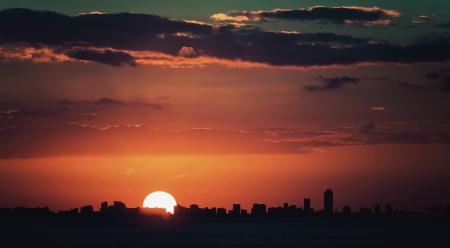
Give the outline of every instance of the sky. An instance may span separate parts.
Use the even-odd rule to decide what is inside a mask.
[[[160,190],[172,194],[179,204],[231,208],[235,202],[250,210],[252,203],[264,203],[269,207],[280,206],[285,202],[303,207],[303,198],[311,198],[311,208],[323,209],[323,192],[330,187],[334,192],[334,206],[339,212],[347,204],[356,212],[361,208],[390,204],[396,209],[423,211],[429,206],[450,205],[450,62],[450,2],[437,0],[423,1],[201,1],[100,0],[96,1],[47,1],[5,0],[0,2],[0,195],[0,207],[49,207],[53,212],[92,204],[97,211],[102,201],[123,201],[130,207],[140,206],[147,195]]]

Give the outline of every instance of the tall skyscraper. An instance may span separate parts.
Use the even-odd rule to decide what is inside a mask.
[[[393,212],[392,207],[390,204],[387,204],[385,208],[385,214],[388,215],[392,215]]]
[[[331,215],[333,212],[333,191],[332,193],[331,189],[327,189],[324,193],[324,213],[327,215]]]
[[[101,204],[100,212],[103,213],[107,213],[108,211],[108,205],[107,201],[103,202]]]
[[[310,205],[310,198],[304,198],[304,211],[306,214],[310,213],[311,210]]]
[[[380,215],[381,211],[381,209],[380,205],[376,204],[375,207],[375,215]]]
[[[233,215],[238,215],[242,214],[239,212],[241,212],[241,208],[240,204],[233,204]]]

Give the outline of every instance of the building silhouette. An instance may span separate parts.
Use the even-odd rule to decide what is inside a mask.
[[[337,210],[333,214],[333,191],[327,189],[324,193],[324,209],[316,212],[311,207],[311,203],[310,198],[304,198],[303,208],[284,203],[280,206],[268,207],[264,204],[254,203],[250,211],[241,208],[241,204],[233,204],[232,209],[227,212],[226,208],[201,208],[196,204],[191,204],[189,208],[179,205],[175,206],[173,215],[179,217],[236,216],[280,216],[285,217],[308,216],[381,216],[381,207],[378,203],[374,207],[374,212],[372,215],[372,209],[365,207],[358,210],[360,211],[351,212],[351,208],[347,205],[342,208],[342,213],[338,213]],[[127,208],[124,202],[114,200],[113,205],[108,206],[108,202],[104,200],[101,204],[99,211],[94,211],[93,206],[89,205],[78,208],[62,211],[56,213],[61,216],[131,216],[168,216],[172,214],[166,212],[166,208]],[[384,216],[406,217],[423,216],[450,216],[450,205],[445,206],[445,208],[439,208],[435,206],[428,207],[425,213],[408,212],[404,210],[394,210],[390,204],[386,204]],[[57,214],[50,211],[48,207],[28,208],[22,206],[13,208],[0,208],[0,216],[6,216],[10,215],[21,216],[51,216]]]
[[[333,191],[332,193],[331,189],[327,189],[324,193],[324,214],[327,215],[332,215],[333,213]]]
[[[94,212],[93,207],[94,206],[88,205],[86,206],[84,206],[80,208],[80,213],[83,214],[92,214]]]
[[[233,204],[233,208],[232,213],[234,215],[240,215],[241,211],[241,207],[240,204]]]
[[[350,206],[347,205],[343,207],[342,212],[344,216],[350,216],[351,214],[351,210]]]
[[[385,215],[392,215],[393,211],[392,206],[389,204],[388,203],[385,207]]]
[[[362,216],[370,216],[372,214],[372,210],[370,208],[364,207],[365,208],[362,208],[359,210],[359,214]]]
[[[101,213],[106,214],[108,211],[108,205],[107,201],[105,201],[101,203],[100,212]]]
[[[255,216],[262,216],[266,214],[266,206],[267,205],[263,204],[254,203],[252,208],[251,210],[251,214]]]
[[[225,216],[226,214],[226,209],[222,207],[221,207],[217,209],[217,215],[220,216]]]
[[[380,205],[376,204],[374,210],[374,214],[376,215],[380,215],[381,213],[381,209]]]
[[[310,202],[310,198],[304,198],[304,210],[305,214],[309,214],[311,211]]]

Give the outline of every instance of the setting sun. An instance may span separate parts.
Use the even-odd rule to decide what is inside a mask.
[[[146,208],[165,208],[167,212],[174,213],[174,207],[176,204],[176,202],[173,196],[166,192],[161,191],[157,191],[148,195],[145,199],[142,205]]]

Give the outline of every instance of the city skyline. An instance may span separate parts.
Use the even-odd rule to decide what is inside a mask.
[[[231,206],[235,203],[249,211],[255,202],[273,206],[286,203],[302,206],[305,198],[310,198],[310,208],[325,210],[323,189],[334,189],[326,208],[328,213],[348,205],[355,210],[390,203],[394,208],[421,211],[428,206],[446,206],[450,201],[450,35],[450,2],[438,0],[411,3],[385,0],[262,1],[150,0],[49,1],[3,0],[0,4],[0,196],[0,208],[11,206],[47,206],[57,210],[93,204],[100,199],[110,202],[118,199],[132,206],[140,206],[149,192],[168,191],[181,203],[202,206]]]
[[[184,217],[219,216],[248,216],[246,215],[259,216],[317,216],[321,217],[325,216],[391,216],[414,217],[424,215],[441,216],[450,214],[450,204],[443,206],[428,206],[421,211],[412,211],[405,209],[401,209],[393,208],[390,203],[385,204],[382,212],[380,204],[375,204],[373,207],[367,206],[358,209],[352,208],[348,204],[339,208],[333,208],[333,192],[330,188],[323,193],[323,208],[315,209],[311,207],[311,198],[303,198],[303,205],[290,204],[286,202],[278,206],[268,206],[263,203],[253,203],[250,208],[243,208],[240,203],[233,203],[229,209],[224,206],[217,207],[215,206],[200,206],[194,203],[184,205],[177,203],[172,211],[164,207],[152,207],[138,206],[132,207],[126,206],[125,202],[115,200],[110,206],[106,200],[100,203],[98,209],[92,205],[88,205],[69,209],[53,211],[47,206],[43,207],[31,207],[21,206],[0,208],[0,215],[41,215],[56,214],[64,216],[101,214],[106,215],[145,216],[167,216],[171,215]],[[158,205],[156,202],[152,204]]]

